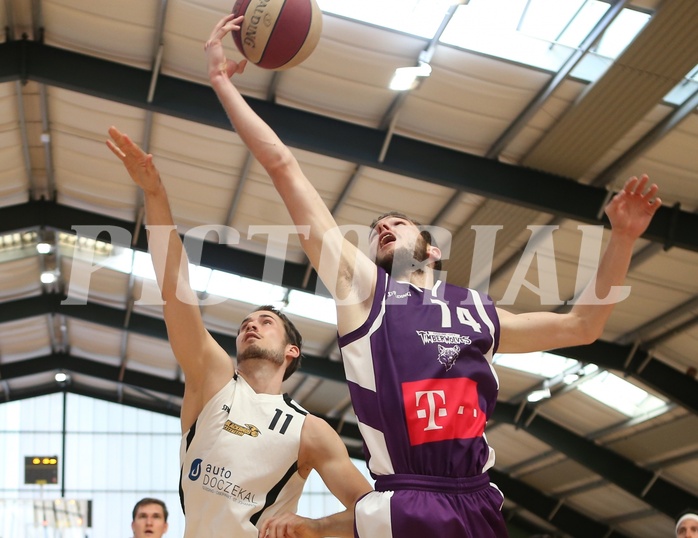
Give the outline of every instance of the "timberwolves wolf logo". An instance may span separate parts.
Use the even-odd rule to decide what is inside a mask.
[[[456,361],[459,355],[460,351],[460,347],[456,345],[449,347],[443,346],[439,344],[438,347],[438,360],[445,368],[447,372],[452,368]]]

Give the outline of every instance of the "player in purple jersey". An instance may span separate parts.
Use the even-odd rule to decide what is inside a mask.
[[[625,280],[635,241],[643,234],[660,204],[657,185],[648,186],[648,177],[631,178],[605,208],[613,229],[596,276],[568,313],[535,312],[515,315],[493,306],[489,299],[475,291],[448,285],[438,279],[441,252],[436,244],[407,216],[390,212],[373,223],[368,256],[343,237],[329,209],[300,168],[298,162],[270,127],[250,108],[229,78],[243,71],[244,65],[226,59],[220,39],[238,27],[230,16],[220,20],[206,45],[210,81],[239,136],[271,177],[295,224],[310,231],[300,237],[305,253],[336,301],[339,339],[354,407],[364,440],[369,468],[376,479],[376,491],[366,496],[355,506],[356,535],[365,538],[422,538],[427,535],[454,538],[501,538],[508,534],[501,514],[502,494],[489,482],[487,471],[494,462],[494,453],[487,445],[483,430],[497,398],[498,382],[491,363],[495,352],[522,353],[587,344],[599,338],[612,309],[612,301],[601,301]]]

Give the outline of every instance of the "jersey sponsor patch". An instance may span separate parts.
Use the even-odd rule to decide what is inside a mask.
[[[190,480],[195,481],[199,479],[201,475],[201,469],[202,459],[197,458],[192,461],[190,471],[188,477]]]
[[[242,426],[231,421],[227,420],[223,428],[227,432],[232,433],[239,436],[248,435],[252,437],[257,437],[261,433],[259,429],[255,426],[251,424],[246,424]]]
[[[403,400],[411,446],[432,442],[455,439],[468,439],[483,436],[486,420],[485,413],[480,409],[476,382],[467,378],[457,378],[453,379],[429,379],[402,383]]]

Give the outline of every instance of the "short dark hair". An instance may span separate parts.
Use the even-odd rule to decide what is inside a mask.
[[[159,499],[146,497],[137,502],[133,509],[132,516],[132,521],[135,521],[138,509],[144,506],[152,504],[156,504],[162,507],[164,515],[165,522],[167,522],[168,516],[168,511],[166,505],[163,501]]]
[[[388,217],[394,217],[403,219],[408,221],[415,225],[416,227],[421,229],[424,225],[401,212],[393,210],[378,216],[373,221],[370,226],[371,231],[375,228],[378,222]],[[420,234],[427,244],[438,248],[438,245],[431,233],[425,230],[420,230]],[[441,271],[442,269],[442,261],[440,259],[434,262],[434,270]]]
[[[274,306],[270,305],[258,306],[255,311],[268,311],[273,313],[281,319],[285,330],[286,338],[286,343],[298,347],[299,351],[299,355],[290,362],[284,374],[283,381],[287,380],[300,366],[302,355],[302,336],[293,323],[287,316]]]

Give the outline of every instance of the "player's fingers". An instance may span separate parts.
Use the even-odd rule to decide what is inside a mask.
[[[643,195],[646,187],[649,181],[649,177],[645,174],[640,177],[640,178],[637,183],[635,189],[635,193],[641,195]]]
[[[214,27],[212,34],[218,31],[228,24],[231,21],[237,18],[235,14],[231,13],[225,16],[219,20],[217,24]]]
[[[113,125],[109,127],[108,132],[111,137],[116,140],[122,136],[123,136],[121,132],[114,126]]]
[[[106,140],[106,144],[111,151],[119,158],[122,160],[126,157],[124,153],[110,140]]]
[[[654,194],[652,198],[648,200],[647,206],[649,211],[648,211],[652,216],[660,208],[662,204],[662,200],[658,197],[654,197]],[[656,189],[654,191],[656,194]]]
[[[215,34],[220,40],[228,33],[232,31],[240,30],[241,24],[245,16],[236,16],[231,14],[222,20],[219,27],[215,28],[212,36]]]
[[[227,16],[219,20],[214,27],[211,32],[209,39],[206,44],[207,47],[210,42],[218,38],[218,34],[224,35],[224,31],[223,33],[222,30],[227,21],[232,15],[227,15]]]
[[[124,135],[114,127],[111,127],[108,131],[111,138],[110,142],[111,142],[113,146],[117,147],[121,147],[123,141]]]
[[[626,182],[623,189],[626,193],[630,194],[634,193],[639,180],[638,179],[638,178],[634,176],[630,178],[626,181]]]
[[[655,184],[651,184],[646,190],[643,194],[644,199],[650,200],[655,196],[658,191],[658,186]]]

